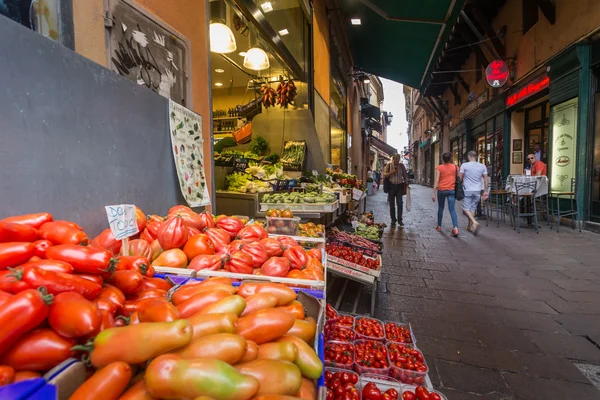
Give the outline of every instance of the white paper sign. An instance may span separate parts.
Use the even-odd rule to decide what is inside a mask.
[[[362,198],[364,194],[364,192],[358,189],[354,188],[352,191],[352,194],[353,200],[358,201],[360,201]]]
[[[105,206],[110,228],[116,240],[120,240],[133,235],[139,232],[136,219],[136,210],[135,205],[124,204],[122,205],[117,205]]]

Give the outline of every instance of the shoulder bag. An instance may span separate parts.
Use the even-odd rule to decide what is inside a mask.
[[[459,173],[459,170],[457,165],[456,167],[456,171],[455,190],[455,196],[456,200],[463,200],[465,196],[463,185],[458,173]]]

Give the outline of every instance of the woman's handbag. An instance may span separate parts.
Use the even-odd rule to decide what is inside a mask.
[[[455,190],[455,199],[460,201],[464,199],[465,195],[463,185],[458,173],[459,172],[458,167],[456,167],[456,171]]]

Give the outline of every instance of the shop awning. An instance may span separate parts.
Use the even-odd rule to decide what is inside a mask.
[[[369,142],[372,147],[384,153],[389,155],[390,157],[397,153],[397,149],[396,149],[385,142],[375,137],[371,136],[370,138],[369,136]]]
[[[396,81],[417,88],[422,85],[424,78],[435,65],[465,0],[404,0],[400,1],[378,0],[343,0],[345,17],[352,42],[353,59],[356,67],[365,72]],[[360,19],[360,25],[351,25],[351,19]]]

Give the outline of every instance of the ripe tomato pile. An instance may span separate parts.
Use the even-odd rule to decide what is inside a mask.
[[[427,366],[425,365],[424,358],[421,352],[409,345],[405,345],[393,343],[388,343],[389,354],[389,358],[393,366],[392,376],[403,383],[420,385],[424,384],[424,377],[428,370]]]
[[[354,327],[355,319],[353,316],[339,314],[339,320],[334,324],[341,326],[349,327],[353,328]]]
[[[360,394],[356,386],[358,382],[358,375],[353,372],[347,371],[341,371],[335,372],[327,370],[325,374],[325,384],[327,388],[326,400],[360,400]]]
[[[406,343],[410,344],[413,343],[411,333],[408,327],[403,325],[399,325],[393,322],[389,322],[385,324],[386,339],[393,342],[400,343]]]
[[[376,270],[380,267],[380,263],[378,259],[367,258],[361,253],[344,246],[329,244],[326,248],[326,252],[330,255],[361,266],[371,269]]]
[[[398,400],[398,392],[396,389],[392,388],[387,389],[383,394],[382,392],[376,384],[372,382],[368,382],[363,388],[362,393],[362,400]]]
[[[339,343],[330,341],[325,344],[325,360],[327,365],[335,367],[341,367],[350,368],[354,362],[355,352],[355,346],[351,343]]]
[[[337,325],[329,323],[325,325],[325,340],[329,341],[329,340],[352,343],[355,338],[355,334],[352,329]]]
[[[360,318],[355,320],[355,330],[359,338],[376,339],[384,339],[384,329],[382,323],[375,319],[369,318]]]
[[[338,312],[329,304],[327,304],[326,307],[326,319],[329,320],[338,318],[339,316]]]
[[[432,392],[428,391],[424,386],[418,386],[414,391],[405,389],[403,393],[403,400],[442,400],[442,397],[437,393],[432,391]]]
[[[387,353],[388,353],[386,346],[380,342],[372,340],[360,340],[355,342],[355,358],[359,371],[363,367],[363,372],[371,372],[367,369],[385,369],[389,367],[388,357]]]

